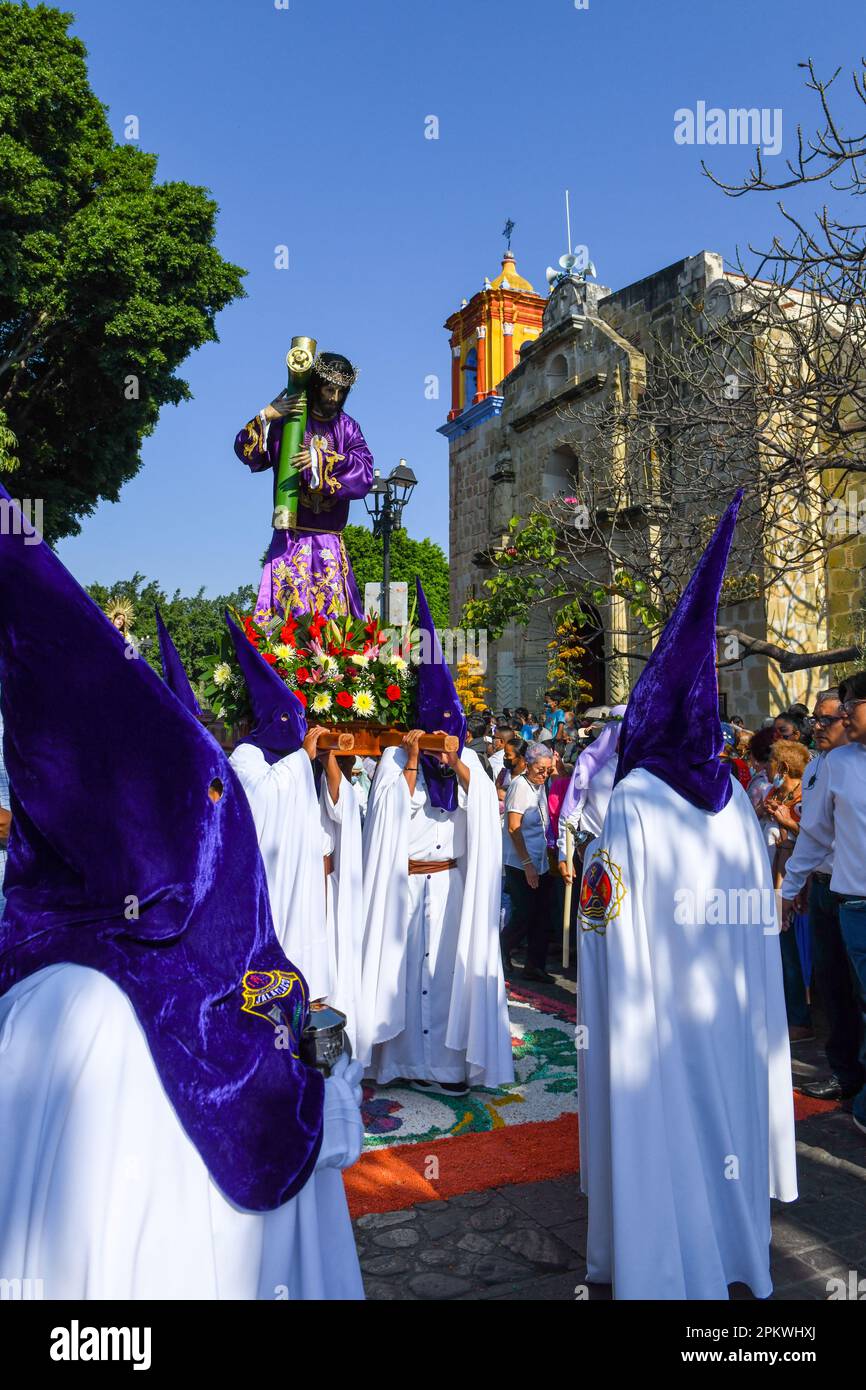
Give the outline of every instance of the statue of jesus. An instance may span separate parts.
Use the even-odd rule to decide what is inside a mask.
[[[297,525],[291,530],[274,530],[262,575],[256,607],[257,619],[319,613],[330,619],[347,615],[364,617],[363,607],[341,533],[348,520],[350,500],[365,497],[373,482],[373,459],[358,423],[342,410],[358,372],[343,355],[332,353],[318,353],[307,388],[308,420],[302,448],[291,460],[300,475]],[[300,393],[285,391],[242,428],[235,439],[235,453],[254,473],[277,469],[284,421],[301,415]]]

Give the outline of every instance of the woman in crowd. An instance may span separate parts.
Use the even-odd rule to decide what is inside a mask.
[[[795,710],[790,710],[775,717],[772,727],[774,739],[792,742],[800,742],[804,744],[808,741],[807,734],[806,722],[799,712]]]
[[[505,971],[512,971],[511,951],[527,939],[527,956],[523,977],[529,980],[551,982],[553,978],[545,969],[550,929],[555,916],[557,875],[551,873],[548,852],[551,841],[550,819],[546,783],[553,767],[553,756],[546,744],[532,743],[526,748],[524,771],[514,776],[508,789],[505,806],[504,860],[506,885],[512,908],[511,916],[501,938]]]
[[[773,857],[773,885],[778,889],[784,877],[785,866],[793,851],[799,829],[802,778],[810,759],[809,751],[803,742],[777,738],[770,750],[767,767],[771,785],[764,802],[764,812],[778,826],[778,838]],[[782,929],[780,938],[786,1006],[791,1041],[803,1041],[814,1036],[807,991],[811,970],[808,948],[806,920],[798,922],[796,913],[792,918],[790,929]]]

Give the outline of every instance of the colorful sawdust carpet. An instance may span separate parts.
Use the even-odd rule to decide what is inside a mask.
[[[405,1083],[364,1087],[365,1150],[358,1164],[345,1175],[353,1218],[371,1211],[390,1211],[468,1191],[559,1176],[576,1171],[578,1164],[575,1027],[574,1002],[555,1000],[516,985],[508,990],[515,1082],[500,1089],[473,1089],[466,1098],[421,1095]]]

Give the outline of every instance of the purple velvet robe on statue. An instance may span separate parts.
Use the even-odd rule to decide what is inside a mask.
[[[358,423],[343,411],[329,422],[309,418],[302,447],[314,450],[316,465],[301,470],[297,528],[274,532],[264,567],[256,607],[257,614],[301,615],[315,611],[334,618],[342,615],[365,616],[342,536],[348,518],[350,500],[363,498],[372,486],[373,460]],[[266,426],[258,415],[239,432],[235,441],[235,454],[255,472],[277,468],[283,421],[274,421]]]

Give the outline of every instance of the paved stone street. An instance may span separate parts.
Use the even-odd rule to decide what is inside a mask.
[[[367,1295],[371,1300],[574,1300],[576,1286],[585,1283],[586,1199],[579,1193],[577,1176],[513,1185],[420,1204],[408,1210],[363,1216],[354,1223]],[[828,1279],[866,1279],[866,1140],[843,1110],[810,1116],[797,1125],[800,1200],[793,1205],[774,1204],[772,1262],[776,1301],[828,1299]],[[794,1073],[801,1078],[826,1075],[820,1044],[811,1042],[794,1048]],[[563,979],[546,991],[554,998],[575,990],[572,980]],[[599,1285],[588,1290],[590,1300],[610,1298],[610,1289]],[[748,1289],[734,1287],[734,1298],[751,1298]]]
[[[827,1299],[829,1278],[866,1278],[866,1137],[856,1129],[850,1115],[839,1109],[807,1118],[797,1125],[798,1201],[793,1204],[774,1203],[772,1265],[776,1300]],[[803,1079],[826,1076],[827,1070],[820,1043],[797,1044],[792,1050],[794,1075]]]
[[[407,1300],[476,1299],[572,1299],[584,1265],[586,1217],[578,1202],[577,1178],[517,1185],[454,1197],[448,1201],[426,1203],[404,1211],[358,1218],[355,1227],[367,1295],[371,1299]]]

